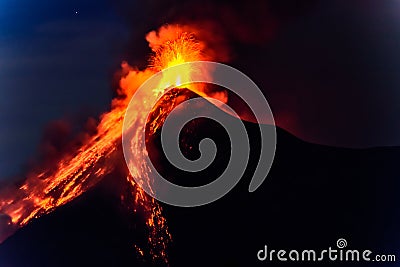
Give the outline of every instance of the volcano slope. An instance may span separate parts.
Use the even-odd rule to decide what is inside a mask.
[[[371,250],[374,254],[398,254],[400,245],[399,218],[399,199],[398,161],[400,154],[400,147],[389,147],[362,149],[353,149],[330,147],[305,142],[277,127],[277,143],[275,159],[270,172],[262,186],[252,193],[248,193],[248,187],[258,161],[260,141],[259,127],[273,127],[245,122],[251,146],[250,160],[244,176],[234,189],[222,198],[208,205],[194,208],[181,208],[162,204],[172,238],[167,255],[170,266],[263,266],[270,264],[281,266],[294,265],[290,262],[267,263],[257,260],[257,252],[266,245],[271,249],[297,250],[312,249],[320,251],[329,247],[336,248],[336,241],[340,238],[347,239],[348,249]],[[140,212],[128,212],[126,201],[122,199],[127,187],[125,179],[126,169],[120,148],[114,159],[122,165],[84,195],[50,214],[37,219],[17,232],[0,245],[0,266],[12,267],[27,266],[151,266],[166,265],[160,261],[152,261],[146,252],[150,249],[146,243],[148,233]],[[221,174],[229,161],[230,147],[228,135],[220,125],[208,119],[197,119],[185,126],[181,134],[181,148],[186,157],[193,159],[199,157],[198,142],[207,136],[215,141],[218,151],[215,161],[204,171],[197,173],[189,173],[179,170],[170,164],[162,153],[159,130],[148,138],[147,145],[149,153],[155,166],[169,180],[184,186],[197,186],[211,182]],[[330,262],[327,258],[323,265],[346,266],[384,266],[377,263]],[[134,248],[138,243],[146,255],[142,256]],[[195,97],[193,93],[185,92],[185,99]],[[310,266],[307,262],[298,262],[295,266]]]

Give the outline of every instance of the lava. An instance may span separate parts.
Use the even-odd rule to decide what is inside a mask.
[[[192,33],[185,31],[183,27],[175,26],[164,26],[158,32],[154,31],[148,34],[146,38],[148,40],[153,53],[147,69],[140,71],[130,67],[128,73],[120,81],[119,96],[112,101],[111,110],[101,116],[96,133],[92,136],[78,149],[72,153],[68,153],[52,166],[39,172],[31,172],[27,174],[22,185],[16,188],[5,188],[0,193],[0,215],[7,215],[11,220],[6,226],[0,225],[15,230],[26,225],[33,219],[40,217],[73,200],[84,193],[116,168],[110,159],[113,153],[122,153],[118,150],[122,135],[122,126],[126,109],[130,99],[140,85],[149,77],[159,71],[181,63],[202,60],[210,60],[203,53],[204,43],[198,42]],[[134,200],[133,204],[145,210],[146,222],[150,234],[148,238],[150,247],[149,255],[154,259],[161,259],[167,262],[166,248],[171,239],[161,206],[157,202],[146,194],[140,187],[136,185],[132,176],[128,175],[127,179]],[[175,73],[170,75],[166,73],[161,83],[150,94],[162,95],[165,87],[172,86],[178,87],[182,84],[190,81],[190,75],[193,70],[188,69],[179,74],[177,80]],[[150,175],[139,159],[135,175],[141,178],[141,182],[150,183]],[[138,105],[135,121],[146,124],[147,114],[143,114],[142,109]],[[189,88],[201,94],[200,85],[190,85]],[[157,120],[157,124],[152,126],[153,132],[162,125],[163,121]],[[161,114],[168,113],[170,108],[166,105],[161,107]],[[0,237],[0,242],[5,240],[11,233]],[[141,249],[135,246],[142,256],[144,253]],[[7,231],[0,229],[0,234]],[[145,98],[141,104],[146,105]]]

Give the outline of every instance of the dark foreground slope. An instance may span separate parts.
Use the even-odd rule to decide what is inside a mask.
[[[244,177],[232,191],[220,200],[205,206],[194,208],[181,208],[163,205],[164,211],[173,240],[168,253],[171,266],[310,266],[305,263],[261,262],[257,261],[257,252],[266,245],[272,250],[310,249],[319,250],[335,247],[337,239],[345,238],[350,249],[368,249],[379,254],[397,254],[400,261],[399,200],[399,148],[374,148],[361,150],[327,147],[304,142],[282,130],[277,130],[278,141],[276,155],[270,174],[262,186],[252,194],[247,191],[258,156],[259,146],[258,125],[246,123],[252,148],[250,164]],[[37,266],[153,266],[151,262],[138,257],[134,248],[134,242],[141,242],[148,236],[139,215],[129,215],[119,197],[125,189],[124,178],[120,173],[113,173],[105,178],[100,184],[76,200],[48,215],[34,221],[0,245],[0,267]],[[212,137],[220,147],[215,163],[208,169],[200,174],[190,175],[174,169],[162,157],[154,156],[155,162],[170,179],[185,185],[197,185],[209,182],[222,171],[229,157],[230,148],[223,129],[208,121],[200,121],[188,126],[184,143],[195,145],[203,137]],[[149,143],[150,152],[159,148],[158,134]],[[340,262],[337,266],[370,266],[365,263]],[[188,157],[195,158],[199,151],[183,149]],[[316,266],[333,264],[327,261],[310,265]],[[373,266],[395,266],[395,264],[377,264],[369,263]]]

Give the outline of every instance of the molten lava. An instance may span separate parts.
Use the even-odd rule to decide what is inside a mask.
[[[77,151],[63,156],[54,166],[39,173],[27,175],[22,185],[13,189],[7,188],[0,193],[0,214],[9,216],[11,220],[7,227],[14,230],[24,226],[33,219],[46,214],[78,197],[97,183],[106,175],[113,171],[115,166],[108,160],[112,154],[116,152],[121,142],[123,120],[128,103],[137,88],[149,77],[155,73],[168,67],[189,61],[208,60],[202,53],[204,44],[196,41],[193,34],[185,31],[177,26],[164,26],[157,32],[150,32],[147,38],[154,53],[150,60],[149,67],[143,71],[131,70],[120,82],[120,96],[112,101],[111,111],[102,115],[96,134],[90,137]],[[126,178],[130,185],[135,201],[134,205],[140,206],[145,210],[147,226],[150,230],[149,243],[151,248],[149,254],[155,259],[161,259],[167,262],[166,249],[171,239],[165,219],[162,214],[162,209],[156,201],[143,192],[141,188],[137,186],[130,175]],[[166,87],[173,86],[178,87],[182,84],[190,82],[190,76],[193,70],[188,69],[178,75],[178,80],[176,73],[166,74],[159,86],[149,93],[161,95]],[[150,176],[138,160],[137,176],[141,177],[141,182],[150,183]],[[136,116],[138,121],[145,121],[148,114],[143,114],[139,105]],[[157,123],[151,128],[153,132],[162,125],[164,120],[153,120]],[[170,111],[169,106],[165,105],[157,112],[164,115]],[[198,85],[186,86],[201,94],[201,89]],[[0,236],[0,242],[4,240],[10,233],[6,236]],[[145,252],[136,246],[141,255]],[[145,98],[142,105],[146,104]]]

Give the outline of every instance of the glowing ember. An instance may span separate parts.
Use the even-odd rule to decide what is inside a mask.
[[[150,61],[149,68],[143,71],[130,70],[128,74],[120,80],[120,97],[113,100],[111,111],[102,115],[101,120],[97,128],[97,133],[88,140],[78,150],[73,153],[66,155],[48,170],[44,170],[40,173],[28,174],[23,184],[18,188],[4,190],[0,195],[0,214],[7,215],[11,218],[11,228],[16,229],[24,226],[34,218],[44,215],[76,198],[100,181],[106,175],[113,171],[115,167],[108,160],[117,149],[121,141],[122,129],[122,124],[128,102],[138,87],[149,77],[159,71],[171,66],[186,62],[207,59],[202,54],[202,43],[196,42],[192,34],[184,31],[176,26],[161,27],[159,32],[151,32],[147,37],[154,54]],[[151,248],[149,252],[153,259],[161,259],[167,262],[166,251],[167,246],[171,239],[165,219],[162,214],[162,210],[158,203],[146,194],[136,185],[132,177],[128,176],[127,179],[131,187],[131,191],[135,201],[134,205],[142,207],[147,217],[146,222],[147,226],[150,230],[149,243]],[[190,81],[190,76],[193,70],[189,69],[180,74],[177,81],[176,74],[166,75],[161,83],[151,94],[162,94],[164,89],[169,86],[178,87],[182,84]],[[136,176],[141,177],[141,182],[150,184],[150,178],[146,168],[138,163]],[[145,123],[147,114],[141,113],[141,107],[137,107],[136,121]],[[154,120],[158,123],[152,127],[153,132],[162,125],[163,120]],[[170,112],[168,106],[161,106],[160,114]],[[193,85],[189,88],[201,94],[201,89],[197,85]],[[139,247],[135,246],[140,255],[146,254]],[[0,236],[1,242],[8,236]],[[144,106],[147,100],[143,99]],[[172,81],[169,77],[174,77]]]

